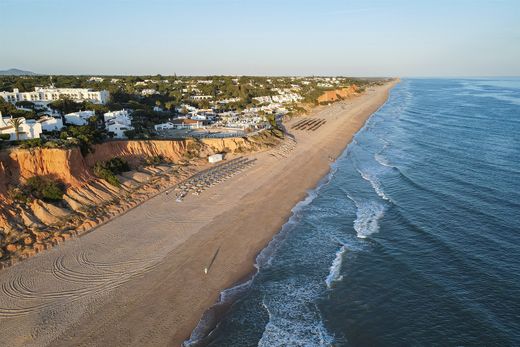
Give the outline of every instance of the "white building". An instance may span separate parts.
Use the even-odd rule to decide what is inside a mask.
[[[87,80],[90,82],[103,82],[104,80],[103,78],[99,77],[91,77]]]
[[[211,95],[194,95],[190,97],[193,100],[198,101],[205,100],[209,100],[213,98]]]
[[[214,154],[209,156],[208,158],[208,162],[210,163],[214,163],[219,162],[223,160],[223,154],[217,153],[219,154]]]
[[[182,104],[178,107],[176,107],[176,112],[183,113],[199,112],[198,111],[199,109],[193,106],[186,104]]]
[[[203,124],[201,121],[189,119],[175,119],[175,120],[165,123],[154,125],[154,127],[156,131],[172,129],[194,129],[203,128]]]
[[[125,131],[134,130],[131,124],[132,118],[128,110],[123,109],[123,110],[108,112],[104,114],[105,125],[106,131],[113,133],[115,138],[126,138]]]
[[[64,125],[61,117],[42,116],[37,122],[40,123],[43,131],[58,131],[62,129]]]
[[[159,94],[155,89],[144,89],[141,91],[141,95],[146,96],[152,95]]]
[[[27,140],[31,139],[40,138],[42,131],[42,125],[34,120],[26,120],[22,116],[20,124],[18,127],[18,140]],[[17,132],[13,124],[13,117],[2,117],[0,112],[0,134],[10,134],[10,141],[17,140]]]
[[[191,116],[191,119],[194,120],[202,121],[206,121],[208,120],[208,116],[205,114],[195,114]]]
[[[64,97],[69,98],[77,102],[89,101],[93,103],[103,104],[107,102],[109,98],[109,92],[105,90],[99,91],[95,91],[85,88],[58,88],[50,87],[46,88],[36,87],[34,92],[20,92],[17,88],[13,89],[13,92],[0,92],[0,97],[3,97],[6,101],[14,104],[20,101],[30,101],[36,103],[42,103],[46,104]]]
[[[79,125],[79,126],[88,124],[88,119],[89,119],[95,115],[95,111],[78,111],[80,112],[76,112],[70,113],[65,115],[65,123],[73,125]]]
[[[173,123],[169,122],[165,122],[167,123],[163,123],[154,125],[155,130],[158,131],[164,130],[173,129],[175,128]]]
[[[117,119],[113,119],[108,121],[105,125],[108,132],[114,134],[114,138],[117,138],[122,139],[127,137],[125,134],[126,131],[134,130],[134,127],[133,127],[129,124],[119,122]]]
[[[124,124],[131,125],[131,121],[132,119],[128,110],[122,109],[124,110],[113,111],[105,113],[104,114],[104,121],[107,122],[111,120],[116,120],[120,123]]]

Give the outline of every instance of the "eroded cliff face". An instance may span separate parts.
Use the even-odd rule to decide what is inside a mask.
[[[278,144],[279,139],[268,133],[261,133],[252,137],[244,138],[166,141],[159,140],[143,141],[116,141],[95,145],[94,152],[83,157],[79,149],[50,149],[42,148],[26,150],[20,149],[0,152],[0,268],[5,265],[32,255],[72,236],[81,234],[148,199],[166,187],[176,184],[197,172],[200,166],[207,164],[206,157],[217,152],[225,152],[235,154],[245,153],[269,148]],[[58,204],[52,204],[37,200],[21,202],[11,200],[8,193],[9,187],[16,187],[32,176],[52,176],[63,182],[67,189],[62,201]],[[121,187],[115,187],[93,175],[92,168],[97,162],[108,160],[115,157],[121,157],[128,161],[134,170],[124,174],[120,177]],[[161,156],[172,163],[167,165],[145,166],[146,158]]]
[[[79,186],[84,182],[92,178],[86,166],[79,149],[57,149],[38,148],[25,150],[20,149],[2,152],[0,152],[0,194],[6,191],[8,185],[13,184],[15,185],[28,178],[35,176],[51,176],[55,177],[63,182],[68,186],[75,187]]]
[[[161,156],[173,162],[185,159],[188,152],[192,153],[192,157],[205,157],[211,154],[224,151],[233,153],[241,148],[245,151],[255,150],[263,145],[259,141],[249,140],[246,138],[229,138],[225,139],[204,139],[199,141],[191,139],[173,141],[169,140],[126,141],[116,141],[99,144],[94,146],[94,151],[85,158],[87,166],[92,167],[97,161],[105,161],[115,157],[120,157],[124,158],[132,165],[139,165],[144,158],[149,157]]]
[[[108,142],[94,146],[94,152],[89,154],[84,158],[78,148],[68,149],[52,149],[42,148],[22,150],[22,149],[0,152],[0,198],[6,198],[5,194],[9,185],[18,185],[26,179],[35,176],[53,176],[66,184],[68,188],[77,188],[94,179],[91,170],[96,162],[109,160],[115,157],[121,157],[128,161],[132,166],[142,164],[143,160],[150,157],[162,156],[172,162],[177,162],[187,158],[186,154],[190,154],[189,158],[199,157],[203,158],[215,153],[224,151],[234,153],[258,150],[270,144],[257,139],[249,140],[245,138],[230,138],[228,139],[206,139],[199,141],[190,139],[182,140],[118,141]]]
[[[358,95],[359,89],[355,84],[353,84],[347,88],[343,88],[324,92],[318,99],[318,103],[331,102],[332,102],[347,98],[349,97]]]

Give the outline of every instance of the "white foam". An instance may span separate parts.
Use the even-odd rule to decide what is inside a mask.
[[[378,178],[375,175],[368,172],[364,172],[358,169],[359,174],[363,177],[362,178],[369,182],[378,196],[387,201],[391,201],[391,200],[385,193]]]
[[[374,201],[370,201],[365,203],[357,204],[356,220],[354,222],[354,228],[359,238],[365,238],[379,231],[379,220],[383,217],[385,209],[384,205]]]
[[[290,280],[275,284],[271,291],[272,295],[262,301],[262,305],[266,310],[269,316],[269,320],[258,343],[258,347],[285,346],[329,346],[333,345],[334,339],[327,331],[325,327],[319,310],[313,302],[319,295],[320,289],[319,283],[310,284],[303,286],[297,281]]]
[[[394,166],[390,164],[390,163],[382,154],[378,153],[377,152],[374,156],[375,159],[380,165],[391,168],[394,168]]]
[[[329,273],[326,279],[325,278],[325,282],[328,288],[332,288],[331,287],[335,281],[336,282],[343,280],[343,276],[340,275],[342,262],[343,260],[343,255],[346,253],[347,249],[345,245],[343,245],[336,253],[335,259],[334,259],[329,271]]]

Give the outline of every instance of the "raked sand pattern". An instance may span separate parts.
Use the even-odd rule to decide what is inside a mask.
[[[206,213],[198,216],[188,215],[176,215],[175,209],[169,211],[168,204],[172,207],[182,205],[182,209],[196,212],[200,207],[197,197],[189,197],[189,192],[199,195],[204,191],[240,173],[254,165],[256,159],[242,157],[226,161],[196,174],[149,202],[163,208],[152,208],[144,210],[139,221],[135,215],[130,223],[119,224],[119,232],[101,235],[109,225],[99,228],[96,232],[71,241],[23,263],[26,266],[15,266],[0,272],[0,329],[2,336],[14,341],[18,340],[23,345],[30,345],[35,338],[34,345],[43,345],[50,342],[67,324],[87,310],[90,303],[103,299],[109,294],[126,283],[143,275],[160,265],[166,255],[174,249],[176,239],[189,234],[189,230],[200,227],[210,222],[211,214]],[[16,318],[27,320],[32,323],[21,328]],[[153,230],[149,229],[148,225],[163,226]],[[124,249],[117,249],[118,244],[125,244]],[[87,243],[91,247],[83,247]],[[139,211],[131,211],[135,214]]]

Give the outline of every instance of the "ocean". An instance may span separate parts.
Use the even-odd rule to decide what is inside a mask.
[[[293,209],[293,216],[257,259],[258,271],[248,284],[223,292],[223,298],[235,296],[234,303],[205,343],[210,346],[453,346],[519,346],[520,339],[520,79],[489,79],[404,79],[392,91],[388,101],[374,114],[331,168],[330,174]]]

